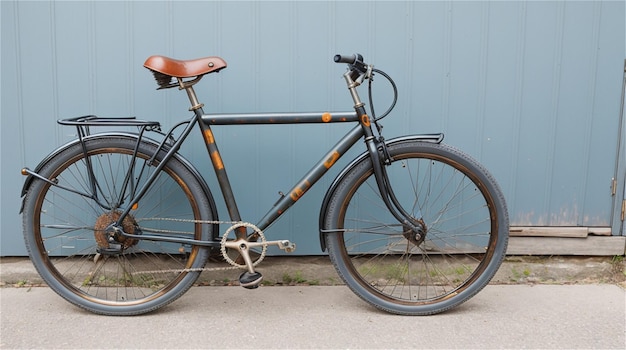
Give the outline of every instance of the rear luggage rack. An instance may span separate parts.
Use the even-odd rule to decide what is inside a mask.
[[[160,132],[160,123],[156,121],[149,121],[139,120],[134,117],[100,117],[92,115],[78,117],[58,120],[57,122],[62,125],[75,126],[79,137],[80,138],[91,135],[89,127],[108,126],[121,126],[138,127],[140,135],[145,131],[155,131]]]
[[[155,121],[149,121],[139,120],[134,117],[100,117],[92,115],[78,117],[58,120],[58,123],[62,125],[87,126],[131,126],[156,128],[160,127],[160,123]]]

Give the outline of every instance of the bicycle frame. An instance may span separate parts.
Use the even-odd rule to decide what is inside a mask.
[[[149,187],[160,170],[174,155],[193,129],[198,123],[224,199],[231,221],[236,222],[242,221],[234,194],[211,127],[215,125],[242,125],[335,123],[358,122],[357,112],[322,112],[304,113],[220,114],[205,114],[199,107],[181,135],[168,151],[152,176],[136,194],[120,217],[121,218],[128,214],[133,206],[138,203]],[[347,133],[285,194],[279,199],[263,218],[258,221],[255,226],[262,230],[266,229],[301,198],[336,162],[343,155],[363,136],[363,126],[357,125]],[[219,242],[205,242],[180,238],[148,235],[144,235],[138,239],[150,239],[213,246],[219,246]],[[236,231],[237,239],[246,238],[247,233],[244,227]]]
[[[227,182],[226,172],[218,152],[210,127],[212,125],[245,125],[276,124],[325,123],[352,122],[357,121],[357,116],[355,112],[339,112],[333,113],[320,113],[232,114],[206,115],[201,116],[204,123],[203,132],[209,153],[225,200],[230,211],[230,219],[234,221],[240,221],[237,205],[231,189]],[[284,193],[268,212],[256,225],[259,229],[264,230],[302,197],[307,190],[311,187],[334,165],[337,160],[363,136],[361,127],[356,126],[345,135],[288,191],[286,196]]]
[[[389,185],[384,166],[386,160],[384,139],[375,137],[371,125],[373,121],[367,114],[356,90],[360,83],[352,71],[343,74],[354,102],[354,111],[350,112],[269,113],[220,114],[204,114],[203,105],[198,102],[192,86],[200,80],[184,81],[177,77],[180,90],[186,90],[194,113],[193,117],[172,127],[159,146],[159,150],[164,149],[164,145],[175,129],[182,125],[187,124],[181,134],[169,148],[159,164],[140,189],[130,189],[134,195],[111,229],[127,238],[163,241],[214,247],[220,247],[220,241],[206,241],[156,234],[129,235],[121,229],[123,220],[139,202],[168,161],[173,158],[197,124],[200,129],[228,211],[231,222],[243,222],[211,127],[218,125],[304,124],[354,123],[358,124],[345,134],[287,193],[283,195],[255,225],[261,231],[267,228],[300,199],[358,140],[363,138],[367,149],[366,153],[371,159],[381,196],[392,214],[403,224],[419,235],[424,229],[421,217],[415,218],[408,214],[399,204]],[[132,125],[140,127],[138,142],[140,142],[145,128],[153,128],[159,124],[154,122],[133,121],[132,118],[120,119],[105,119],[108,125]],[[91,116],[60,121],[60,124],[77,126],[80,143],[89,130]],[[235,229],[236,240],[250,240],[250,236],[243,224]],[[32,171],[24,169],[25,174],[55,184]],[[97,201],[97,196],[91,185],[93,194],[81,194]]]
[[[377,178],[381,178],[385,174],[381,169],[377,147],[371,127],[371,121],[359,97],[356,89],[360,84],[354,72],[349,71],[343,74],[354,102],[355,112],[275,113],[218,114],[214,115],[204,114],[203,104],[198,101],[193,86],[198,82],[199,78],[189,81],[177,77],[179,90],[186,90],[194,116],[188,123],[181,135],[172,146],[144,185],[137,193],[120,216],[115,225],[120,235],[130,237],[120,229],[124,219],[145,193],[165,165],[179,149],[197,123],[199,126],[225,202],[231,221],[236,222],[242,221],[229,179],[211,128],[212,125],[290,124],[317,123],[358,122],[359,125],[350,130],[322,159],[315,164],[289,192],[288,196],[283,195],[261,220],[256,225],[261,231],[269,226],[302,197],[304,193],[314,185],[359,138],[364,137],[370,155],[375,165]],[[206,242],[179,238],[149,235],[144,235],[139,239],[148,239],[216,246],[216,242]],[[244,240],[249,237],[245,227],[239,226],[235,232],[237,240]],[[400,221],[415,227],[414,224],[409,223],[404,211],[400,210],[404,217]],[[389,197],[386,186],[380,185],[385,198]],[[400,218],[396,211],[388,204],[393,213]],[[175,126],[166,136],[170,135]],[[387,181],[381,180],[382,185]]]

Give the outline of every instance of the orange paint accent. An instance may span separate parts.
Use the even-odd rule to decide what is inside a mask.
[[[204,136],[206,144],[207,143],[214,143],[214,137],[211,131],[211,130],[208,129],[204,131]]]
[[[322,121],[325,122],[330,122],[332,118],[331,114],[327,112],[322,114]]]
[[[299,189],[295,189],[290,195],[291,199],[295,201],[297,201],[304,193],[305,192]]]
[[[224,169],[224,165],[220,155],[219,152],[215,151],[212,154],[211,152],[211,156],[214,166],[219,170],[220,170]]]
[[[310,186],[309,182],[305,180],[302,184],[298,185],[298,187],[291,192],[290,197],[292,200],[296,201],[308,190]]]
[[[138,203],[135,203],[132,207],[131,209],[133,210],[137,210],[138,208]]]
[[[368,127],[370,126],[370,122],[369,118],[365,113],[362,117],[361,115],[361,121],[363,125]]]
[[[324,166],[328,169],[339,159],[340,155],[337,151],[334,151],[330,157],[324,162]]]

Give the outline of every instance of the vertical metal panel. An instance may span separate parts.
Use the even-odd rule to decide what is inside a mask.
[[[610,225],[611,200],[608,188],[614,163],[608,160],[614,156],[617,134],[615,130],[619,116],[616,87],[618,57],[624,53],[623,42],[623,32],[615,30],[611,45],[598,45],[598,33],[613,20],[616,26],[624,17],[606,13],[607,3],[574,3],[556,2],[544,7],[534,3],[528,3],[526,14],[527,28],[524,63],[525,78],[523,91],[522,120],[520,136],[520,152],[517,164],[519,170],[513,205],[514,221],[522,224],[563,226],[575,225],[592,226]],[[599,104],[595,101],[599,96],[596,91],[598,84],[606,88],[603,104]],[[532,191],[535,196],[529,196],[528,184],[535,185]],[[600,65],[598,61],[610,58],[610,62]],[[542,188],[541,192],[534,193],[536,188]],[[532,137],[524,142],[523,136]],[[592,125],[605,125],[594,129]],[[522,184],[521,179],[526,179],[526,185]],[[597,73],[603,69],[603,76]]]
[[[227,60],[229,68],[197,85],[197,91],[208,112],[350,110],[350,99],[340,78],[344,68],[330,62],[334,53],[360,52],[395,79],[401,94],[394,114],[384,121],[386,135],[444,131],[447,141],[480,159],[496,175],[508,199],[513,225],[611,225],[611,198],[608,184],[614,173],[624,47],[624,16],[624,2],[385,1],[361,2],[240,2],[218,1],[22,2],[2,1],[2,104],[1,255],[24,255],[17,210],[22,179],[18,171],[24,164],[32,167],[54,147],[72,138],[74,131],[57,127],[55,119],[91,113],[112,116],[129,115],[158,120],[166,127],[189,115],[185,94],[174,90],[158,91],[142,62],[152,53],[182,58],[217,55]],[[245,217],[253,222],[294,182],[339,138],[348,127],[312,126],[284,126],[276,127],[216,127],[216,134]],[[316,230],[318,207],[332,173],[267,234],[295,240],[302,254],[318,254]],[[182,150],[206,175],[211,187],[215,186],[201,140],[195,139]],[[376,77],[375,100],[378,113],[385,109],[392,98],[381,77]]]
[[[21,241],[21,235],[19,231],[18,217],[15,208],[16,199],[18,195],[18,191],[6,191],[11,187],[18,187],[19,177],[15,176],[9,176],[7,168],[15,163],[6,161],[10,158],[18,158],[18,161],[22,161],[20,140],[9,136],[13,134],[21,135],[19,131],[20,120],[18,117],[20,109],[20,103],[5,104],[5,92],[16,89],[18,82],[19,61],[14,53],[18,46],[16,15],[16,8],[9,3],[0,3],[0,42],[2,46],[0,50],[0,93],[2,93],[0,103],[0,255],[9,254],[21,255],[25,254],[25,249]],[[19,100],[20,95],[12,94],[12,99]],[[10,150],[9,138],[13,145]],[[13,50],[5,50],[5,45]],[[9,196],[13,197],[9,201]]]
[[[625,107],[626,97],[626,58],[624,64],[624,75],[621,108],[621,119],[618,128],[619,132],[618,147],[618,153],[616,159],[616,166],[613,186],[612,191],[614,195],[613,225],[616,229],[613,231],[626,236],[626,228],[624,224],[626,213],[626,111]]]

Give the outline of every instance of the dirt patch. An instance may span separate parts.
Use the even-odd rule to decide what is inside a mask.
[[[492,280],[491,284],[596,284],[601,283],[618,284],[626,289],[626,264],[623,256],[607,257],[521,256],[507,256]],[[263,273],[265,285],[335,285],[343,283],[337,274],[328,257],[324,256],[315,257],[266,257],[257,270]],[[200,285],[238,285],[239,270],[226,270],[224,271],[208,271],[203,273],[198,281]]]
[[[535,283],[548,284],[589,284],[604,283],[619,284],[626,288],[626,267],[623,256],[605,257],[579,257],[547,256],[508,256],[505,260],[492,282],[496,284],[531,284]]]
[[[624,256],[603,257],[525,256],[508,256],[491,282],[493,284],[589,284],[606,283],[619,285],[626,289],[626,265]],[[263,284],[276,286],[287,285],[338,285],[342,282],[327,256],[308,256],[286,257],[268,257],[257,267],[264,277]],[[45,285],[30,262],[27,258],[0,258],[0,286],[9,287],[29,287]],[[217,261],[211,261],[205,266],[211,270],[203,272],[197,282],[198,285],[225,286],[238,285],[238,278],[241,270],[229,269],[227,264]]]

